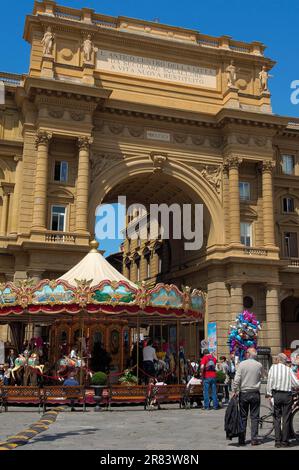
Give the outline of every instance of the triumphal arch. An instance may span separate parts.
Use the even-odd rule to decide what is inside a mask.
[[[56,278],[79,261],[89,249],[89,239],[93,236],[96,208],[103,202],[116,202],[118,195],[125,195],[129,203],[204,204],[204,244],[198,251],[185,251],[180,240],[126,240],[122,246],[123,272],[134,281],[145,279],[150,283],[157,280],[204,289],[207,293],[206,322],[217,322],[218,352],[227,352],[227,328],[236,315],[248,302],[262,324],[260,345],[270,347],[273,355],[299,336],[299,257],[298,253],[299,207],[299,120],[272,114],[269,71],[276,64],[264,54],[265,46],[258,42],[244,43],[227,36],[211,37],[192,30],[124,17],[104,16],[86,8],[79,10],[63,7],[50,0],[35,1],[33,12],[26,17],[24,35],[31,48],[29,71],[24,76],[1,72],[0,79],[5,83],[5,103],[0,106],[0,281]]]

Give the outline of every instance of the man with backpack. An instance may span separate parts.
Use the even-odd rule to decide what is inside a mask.
[[[207,348],[203,352],[203,357],[201,361],[200,368],[203,381],[204,405],[205,410],[210,410],[210,388],[212,392],[213,409],[219,409],[219,404],[217,396],[216,371],[216,365],[217,361],[215,357],[211,354]]]

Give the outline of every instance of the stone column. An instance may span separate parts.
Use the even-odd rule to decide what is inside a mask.
[[[267,160],[260,163],[260,169],[262,172],[262,183],[263,205],[263,220],[264,242],[265,247],[271,247],[275,246],[274,219],[273,191],[273,181],[272,177],[273,169],[275,166],[275,162],[271,160]]]
[[[244,309],[243,304],[243,288],[241,283],[239,282],[231,282],[230,287],[230,293],[231,321],[234,321],[236,317],[239,313],[243,312]]]
[[[4,186],[2,187],[3,191],[3,200],[2,213],[0,229],[0,234],[1,236],[5,236],[7,233],[8,210],[9,206],[9,192],[6,190]]]
[[[37,157],[35,181],[34,200],[33,216],[33,220],[32,227],[39,230],[46,230],[47,223],[46,219],[47,211],[47,197],[48,175],[48,154],[49,144],[53,134],[45,131],[39,131],[37,134],[36,144],[37,148]]]
[[[92,139],[89,137],[82,137],[78,139],[79,154],[78,171],[77,185],[76,208],[76,232],[81,233],[88,233],[88,208],[89,186],[89,167],[90,145],[92,143]]]
[[[230,157],[226,159],[224,166],[228,170],[229,174],[229,209],[230,231],[230,243],[235,244],[240,244],[240,202],[239,179],[239,166],[242,161],[242,159],[238,157]]]
[[[281,350],[281,321],[280,306],[279,293],[280,289],[279,285],[271,284],[267,284],[266,289],[266,314],[267,340],[268,342],[267,346],[271,348],[272,355],[277,355]]]
[[[13,198],[13,204],[12,211],[11,224],[10,233],[16,235],[18,232],[19,209],[19,205],[20,193],[22,185],[22,156],[17,154],[14,158],[15,163],[16,161],[15,180],[15,184]]]

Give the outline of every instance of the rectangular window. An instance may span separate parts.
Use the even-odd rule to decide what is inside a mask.
[[[51,211],[51,230],[56,231],[65,231],[66,215],[66,207],[60,206],[52,206]]]
[[[289,258],[294,257],[292,258],[297,258],[298,256],[297,234],[296,232],[285,232],[284,235],[284,255]]]
[[[283,197],[283,212],[287,213],[291,213],[294,212],[294,199],[289,197],[285,197],[284,199]]]
[[[66,183],[68,179],[68,163],[64,161],[57,161],[55,162],[54,177],[54,181],[57,181]]]
[[[282,155],[282,169],[283,173],[289,175],[293,175],[294,173],[294,165],[295,167],[294,156],[292,155]]]
[[[239,185],[240,195],[240,199],[243,201],[249,201],[250,199],[250,183],[248,182],[240,182]]]
[[[241,244],[245,245],[246,246],[252,246],[252,227],[250,223],[242,222],[241,222],[240,226]]]

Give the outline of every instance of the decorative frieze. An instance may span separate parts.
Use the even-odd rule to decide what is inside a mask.
[[[81,112],[72,111],[71,113],[70,111],[70,115],[72,120],[77,122],[84,121],[85,117],[85,114]]]
[[[56,119],[60,119],[62,118],[64,114],[64,110],[62,109],[56,108],[58,109],[49,109],[48,111],[48,115],[53,118]]]

